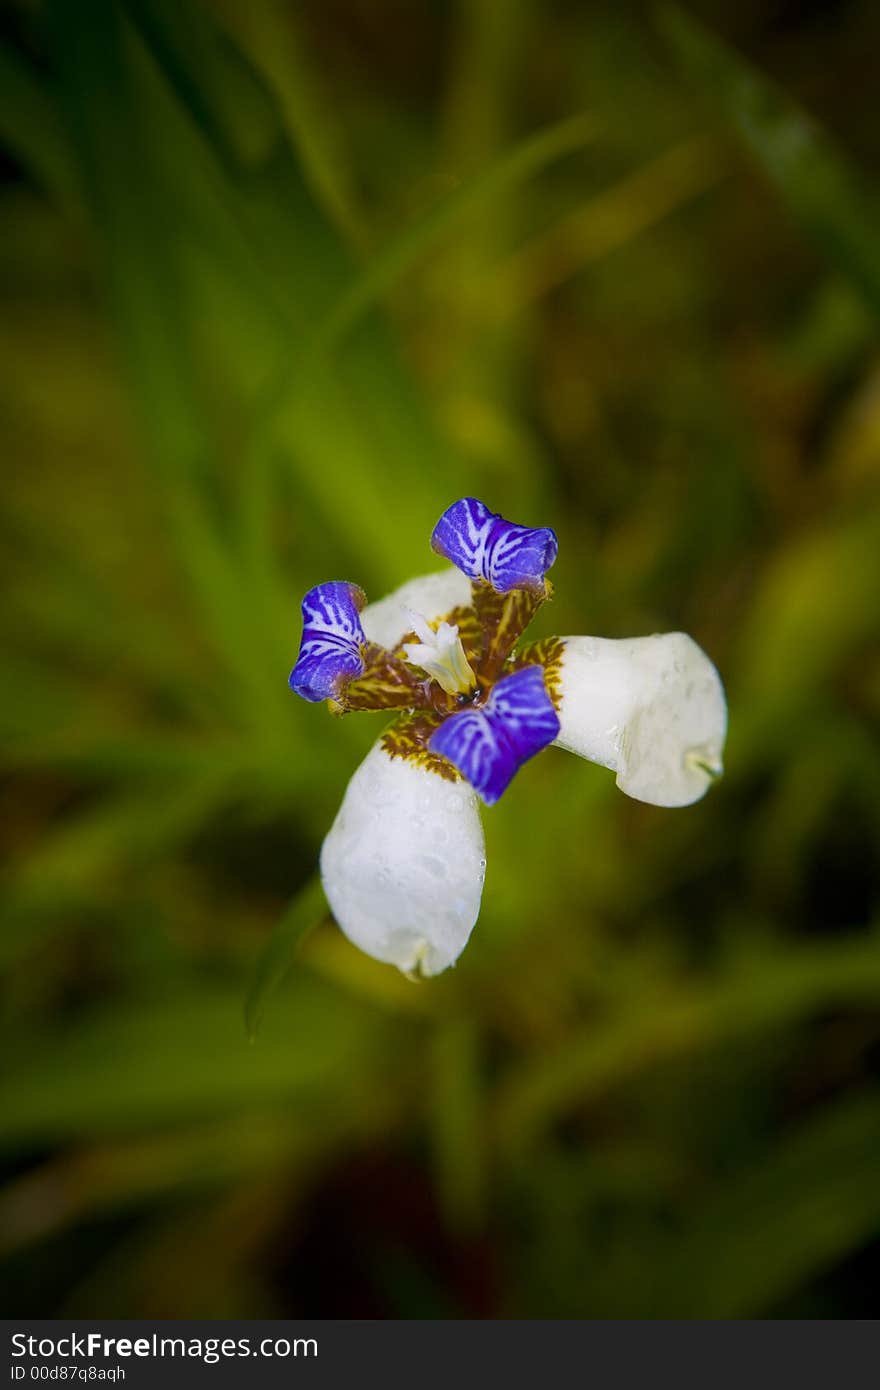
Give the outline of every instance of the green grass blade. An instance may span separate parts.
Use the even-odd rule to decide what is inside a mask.
[[[442,1021],[434,1034],[430,1053],[431,1083],[428,1089],[429,1120],[435,1178],[439,1199],[452,1230],[465,1234],[478,1230],[485,1220],[487,1195],[486,1115],[483,1092],[481,1041],[479,1030],[471,1018],[464,1016]]]
[[[79,187],[74,157],[58,112],[44,84],[21,56],[4,45],[0,50],[0,140],[48,192],[65,204],[78,203]]]
[[[125,0],[128,14],[191,115],[223,162],[234,171],[266,158],[279,137],[279,124],[267,93],[239,49],[227,40],[203,6],[179,0]],[[199,63],[193,63],[193,53],[198,53]]]
[[[247,991],[244,1008],[245,1023],[248,1036],[252,1042],[256,1039],[267,1001],[288,972],[296,952],[307,934],[326,916],[328,911],[320,878],[316,873],[292,901],[271,935],[255,965]]]
[[[788,1024],[813,1014],[819,1009],[850,1003],[875,1003],[880,997],[880,952],[875,938],[857,938],[845,945],[793,948],[777,955],[765,953],[730,970],[719,983],[708,983],[701,988],[666,987],[653,1008],[624,1009],[603,1022],[572,1033],[554,1052],[535,1058],[513,1073],[498,1093],[496,1119],[501,1144],[513,1151],[529,1144],[563,1113],[590,1102],[664,1058],[686,1055],[720,1042]]]
[[[784,1298],[793,1295],[810,1280],[880,1231],[880,1185],[877,1181],[877,1156],[880,1151],[880,1095],[869,1092],[852,1095],[829,1106],[746,1171],[729,1175],[715,1194],[697,1207],[685,1235],[664,1267],[660,1316],[720,1319],[751,1317],[765,1314]]]
[[[271,93],[288,140],[295,151],[309,190],[329,221],[349,245],[358,246],[366,242],[355,179],[338,106],[310,54],[305,32],[306,14],[280,0],[265,0],[246,6],[220,2],[217,13],[218,22],[226,26]]]
[[[5,1036],[3,1050],[6,1066],[0,1080],[0,1149],[15,1149],[34,1140],[84,1137],[91,1141],[104,1135],[148,1132],[161,1126],[192,1125],[204,1119],[273,1110],[301,1116],[331,1094],[347,1109],[368,1090],[371,1078],[390,1065],[401,1038],[387,1018],[379,1028],[373,1012],[311,981],[293,993],[289,1008],[278,1012],[260,1047],[250,1047],[235,1023],[238,1006],[235,990],[221,985],[179,986],[174,993],[145,1001],[124,1000],[80,1018],[72,1028],[61,1025],[37,1039]]]
[[[405,274],[468,219],[502,195],[526,183],[548,166],[590,143],[595,138],[595,123],[588,115],[579,114],[537,132],[442,200],[424,217],[404,230],[362,273],[339,299],[317,334],[317,343],[324,352],[333,349]]]
[[[873,311],[880,314],[880,210],[858,173],[815,122],[769,79],[675,5],[666,5],[659,10],[660,25],[684,73],[735,128],[794,217],[829,259],[856,286]]]
[[[146,113],[139,109],[131,73],[130,54],[123,20],[116,3],[86,13],[68,0],[53,0],[48,9],[69,127],[78,157],[112,304],[155,463],[166,479],[201,476],[207,448],[194,400],[193,364],[188,349],[181,282],[155,167],[145,129]]]
[[[673,146],[606,189],[594,195],[515,252],[495,270],[489,272],[493,302],[499,319],[505,322],[529,303],[649,230],[727,177],[730,169],[716,138],[699,136]]]

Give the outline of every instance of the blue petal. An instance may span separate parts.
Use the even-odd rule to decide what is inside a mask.
[[[521,765],[554,740],[560,729],[558,717],[546,690],[541,666],[524,667],[500,681],[482,708],[470,708],[447,718],[433,734],[428,745],[430,750],[447,758],[470,783],[487,805],[498,800]]]
[[[492,512],[478,499],[464,498],[450,506],[438,521],[431,539],[432,548],[449,560],[472,579],[488,581],[498,592],[505,593],[517,588],[543,588],[545,572],[554,564],[558,550],[556,533],[550,528],[534,529],[517,525]]]
[[[302,602],[303,633],[298,659],[289,679],[290,687],[304,699],[314,702],[338,697],[345,683],[363,673],[364,665],[360,651],[366,639],[361,626],[359,612],[365,601],[365,595],[356,585],[342,581],[329,581],[309,590]]]

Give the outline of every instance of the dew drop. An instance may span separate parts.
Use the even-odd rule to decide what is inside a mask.
[[[438,879],[446,877],[446,867],[443,861],[435,856],[427,855],[423,855],[420,859],[420,864],[433,876]]]

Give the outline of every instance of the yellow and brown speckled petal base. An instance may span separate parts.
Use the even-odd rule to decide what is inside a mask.
[[[417,766],[436,773],[447,781],[454,782],[461,780],[459,773],[446,759],[430,751],[427,746],[429,739],[442,722],[443,715],[419,711],[409,714],[404,714],[387,729],[380,740],[382,748],[393,758],[403,758]]]
[[[367,642],[362,650],[365,668],[363,674],[348,684],[340,701],[345,711],[377,711],[397,709],[410,709],[430,706],[430,698],[424,678],[420,678],[398,657],[377,644]]]
[[[511,652],[539,609],[553,591],[548,581],[543,590],[517,589],[504,594],[498,593],[487,584],[475,582],[472,586],[475,611],[481,634],[481,655],[479,659],[479,674],[485,683],[491,683],[497,678]]]
[[[508,671],[518,670],[528,666],[539,665],[543,667],[545,687],[556,710],[560,708],[562,696],[562,665],[565,647],[564,641],[560,637],[551,636],[529,644],[514,655],[508,662]]]
[[[408,632],[392,652],[371,641],[363,646],[364,674],[349,683],[341,700],[330,705],[336,715],[352,711],[403,711],[380,738],[381,746],[391,758],[404,760],[454,783],[462,777],[447,759],[428,749],[429,740],[445,718],[462,707],[462,698],[445,694],[436,683],[425,679],[406,662],[403,653],[405,645],[417,636]],[[545,638],[510,656],[519,638],[552,590],[548,582],[542,592],[518,589],[502,595],[483,582],[472,584],[473,605],[455,607],[441,620],[457,627],[464,651],[478,679],[475,703],[483,703],[496,680],[525,666],[542,665],[547,692],[557,709],[561,698],[561,664],[564,647],[559,638]]]

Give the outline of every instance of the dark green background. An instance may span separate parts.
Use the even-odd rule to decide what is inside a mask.
[[[880,527],[880,214],[877,209],[879,8],[873,1],[700,3],[691,11],[557,0],[281,0],[90,3],[5,4],[0,62],[0,393],[4,446],[3,560],[2,1025],[0,1245],[6,1315],[623,1317],[864,1316],[877,1310],[880,1273],[880,939],[877,916]],[[726,779],[698,806],[666,812],[625,799],[609,773],[553,749],[529,765],[486,820],[489,866],[481,920],[456,970],[420,986],[356,953],[314,904],[312,868],[349,776],[382,725],[369,716],[336,721],[288,692],[302,591],[326,577],[357,580],[373,598],[435,564],[427,540],[441,510],[463,493],[560,535],[556,591],[536,630],[623,636],[685,628],[716,660],[731,699]]]

